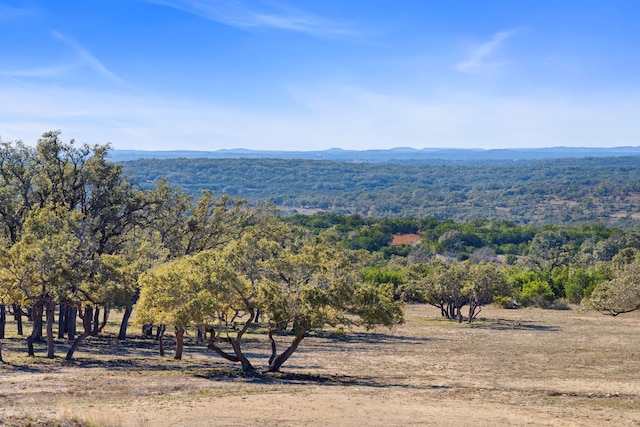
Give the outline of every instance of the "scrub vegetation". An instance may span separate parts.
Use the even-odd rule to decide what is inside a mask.
[[[637,368],[627,329],[636,323],[640,305],[640,235],[631,216],[624,224],[601,221],[547,224],[489,218],[463,220],[423,216],[372,216],[336,212],[284,215],[273,206],[205,189],[195,196],[161,178],[149,189],[128,179],[121,164],[108,161],[109,146],[79,146],[59,140],[59,132],[47,132],[33,148],[19,142],[1,144],[0,151],[0,354],[4,385],[2,398],[12,403],[0,413],[4,424],[47,420],[110,425],[108,420],[92,419],[75,407],[92,404],[134,415],[151,395],[173,396],[197,406],[205,401],[234,405],[233,397],[255,394],[262,397],[255,408],[273,406],[278,399],[264,396],[268,392],[300,406],[313,384],[334,387],[342,397],[358,386],[357,400],[375,410],[375,389],[383,389],[386,398],[415,412],[421,405],[407,403],[413,389],[434,406],[441,396],[452,408],[459,404],[482,405],[484,389],[505,408],[502,414],[484,413],[487,423],[522,424],[507,413],[509,395],[524,403],[530,399],[537,410],[548,404],[552,418],[569,414],[549,401],[556,395],[578,407],[595,395],[599,412],[570,412],[577,419],[597,414],[601,421],[638,422]],[[617,199],[621,204],[638,184],[631,166],[619,179],[630,191]],[[24,391],[48,409],[39,410],[21,400],[15,384],[29,384]],[[613,366],[592,365],[602,354],[625,365],[626,377]],[[319,391],[320,405],[343,406]],[[280,406],[273,418],[288,423]],[[58,413],[62,404],[72,405],[66,414]],[[138,372],[140,383],[124,378]],[[154,426],[164,420],[147,415]],[[126,416],[114,425],[129,425]],[[178,413],[167,416],[179,423]],[[624,409],[610,412],[608,405]]]

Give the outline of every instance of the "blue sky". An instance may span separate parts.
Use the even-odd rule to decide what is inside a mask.
[[[519,148],[528,147],[571,146],[610,147],[640,144],[640,0],[619,0],[313,0],[0,0],[0,140],[34,143],[43,131],[61,129],[63,138],[93,144],[111,142],[115,149],[174,150],[214,150],[224,148],[311,150],[331,148],[372,149],[399,147]]]

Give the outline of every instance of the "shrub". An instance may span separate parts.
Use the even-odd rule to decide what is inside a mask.
[[[570,302],[565,298],[559,298],[554,301],[553,302],[551,308],[557,310],[569,310],[570,308]]]
[[[497,306],[498,307],[505,309],[514,309],[518,308],[518,304],[516,300],[512,297],[508,296],[495,296],[493,299],[493,304]]]
[[[548,282],[540,280],[535,280],[523,284],[519,300],[524,306],[532,305],[544,308],[549,307],[553,302],[555,298],[555,295]]]
[[[565,295],[568,301],[572,303],[580,303],[583,297],[585,288],[582,283],[580,283],[573,281],[569,281],[571,282],[566,283],[564,289]]]

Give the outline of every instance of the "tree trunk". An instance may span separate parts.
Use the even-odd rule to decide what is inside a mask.
[[[472,323],[480,312],[481,311],[481,307],[473,303],[470,303],[469,308],[469,316],[468,323]]]
[[[67,316],[66,327],[68,340],[71,341],[75,340],[76,336],[76,330],[77,318],[78,308],[75,306],[69,306],[67,312],[68,310]]]
[[[74,354],[77,349],[84,339],[92,333],[93,306],[86,306],[83,314],[81,318],[83,322],[83,333],[77,337],[74,341],[65,358],[68,361],[72,360]]]
[[[54,350],[55,352],[54,343],[54,335],[53,330],[55,307],[55,302],[52,297],[47,297],[46,304],[46,325],[47,347],[47,358],[52,359],[54,358]]]
[[[35,306],[32,310],[31,315],[33,324],[38,326],[35,337],[35,341],[42,341],[43,333],[43,323],[42,319],[44,307],[41,301],[36,310]]]
[[[208,345],[208,349],[212,350],[225,359],[230,361],[233,362],[238,362],[241,360],[235,355],[231,355],[215,345],[212,340]]]
[[[159,355],[163,358],[165,354],[164,347],[164,343],[163,336],[164,338],[165,327],[164,325],[160,325],[159,327],[158,325],[158,330],[156,335],[156,339],[158,342]]]
[[[103,307],[104,312],[103,310],[102,320],[99,324],[99,325],[96,331],[95,330],[96,334],[102,332],[108,321],[110,312],[109,306],[105,304]]]
[[[5,338],[6,318],[6,307],[4,304],[0,304],[0,339],[4,339]]]
[[[20,305],[14,304],[13,306],[14,316],[17,326],[17,335],[22,336],[23,334],[22,312],[22,308]]]
[[[125,340],[126,338],[127,329],[129,320],[132,313],[133,307],[132,305],[128,305],[125,310],[124,313],[122,321],[120,327],[118,338],[120,340]]]
[[[296,333],[295,337],[290,346],[281,354],[275,357],[269,365],[267,371],[270,372],[277,372],[280,368],[288,359],[295,351],[300,343],[304,337],[305,332],[304,330]]]
[[[163,336],[166,330],[166,326],[164,325],[159,325],[157,328],[155,339],[155,340],[159,340],[161,336]]]
[[[241,350],[240,344],[239,340],[236,339],[231,341],[232,348],[233,348],[236,355],[241,364],[243,372],[247,373],[256,371],[250,362],[246,357]]]
[[[41,313],[42,309],[42,301],[37,301],[34,305],[31,310],[33,323],[32,324],[32,332],[28,338],[27,336],[27,341],[28,357],[35,357],[33,343],[38,340],[38,335],[41,335],[42,327],[42,317]]]
[[[128,324],[133,308],[134,304],[138,301],[140,292],[138,288],[131,298],[126,308],[121,324],[119,332],[118,339],[122,340],[126,339],[126,336]]]
[[[58,328],[58,338],[63,340],[65,333],[66,320],[67,316],[68,308],[66,304],[61,304],[59,305]]]
[[[151,324],[144,324],[142,327],[142,338],[147,338],[151,336],[153,331],[153,325]]]
[[[97,305],[93,316],[93,328],[92,332],[95,334],[97,334],[99,330],[99,325],[100,309]]]
[[[268,334],[271,346],[271,355],[269,360],[268,363],[270,365],[272,364],[277,355],[277,344],[274,338],[273,339],[273,334],[277,332],[276,330],[269,330]]]
[[[177,328],[175,335],[176,339],[176,347],[174,359],[176,360],[180,360],[182,359],[183,347],[184,343],[183,339],[184,333],[185,332],[184,328],[180,327],[181,328]]]
[[[241,349],[241,342],[239,338],[234,339],[230,339],[230,343],[234,351],[234,354],[230,354],[218,347],[214,343],[214,335],[212,332],[211,340],[208,346],[209,349],[215,352],[222,357],[232,362],[240,362],[244,373],[255,372],[255,369],[250,362],[243,353]]]
[[[236,333],[236,337],[233,339],[229,338],[229,341],[234,351],[235,357],[216,346],[213,341],[214,334],[212,333],[211,339],[208,348],[214,351],[225,359],[235,362],[240,362],[244,373],[254,372],[255,369],[247,358],[243,353],[241,349],[241,340],[243,335],[247,332],[254,320],[255,312],[251,306],[247,303],[247,317],[241,329]]]
[[[69,330],[69,324],[68,319],[70,315],[71,306],[67,304],[65,304],[64,317],[64,322],[62,325],[63,333],[63,337],[64,339],[64,335],[68,334]]]

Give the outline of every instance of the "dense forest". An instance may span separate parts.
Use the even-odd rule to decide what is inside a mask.
[[[636,227],[640,214],[640,157],[610,157],[605,158],[556,159],[470,164],[463,162],[440,164],[357,163],[286,159],[142,159],[123,163],[125,173],[144,188],[151,188],[162,178],[195,196],[204,189],[247,199],[250,203],[271,202],[286,213],[307,213],[319,210],[381,218],[402,217],[428,217],[461,221],[476,219],[508,220],[521,224],[580,224],[598,221],[626,228]]]

